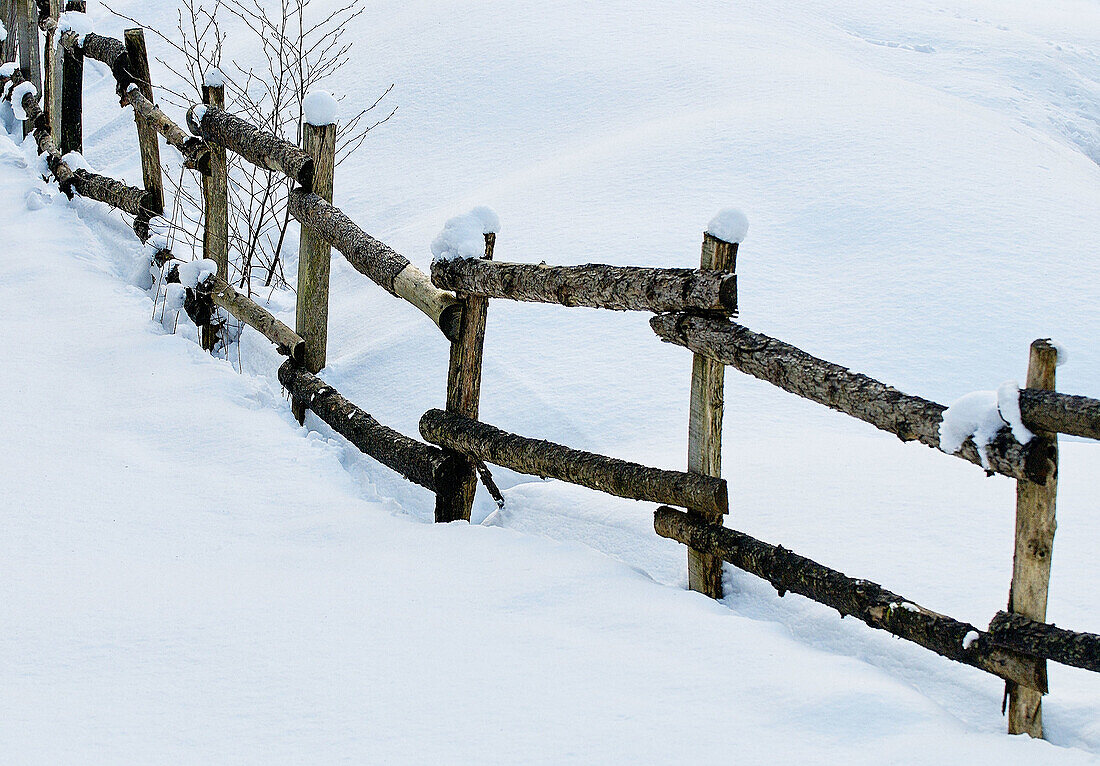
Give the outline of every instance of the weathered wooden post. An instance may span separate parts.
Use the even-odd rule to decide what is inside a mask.
[[[1051,558],[1056,526],[1056,512],[1058,449],[1056,433],[1035,433],[1031,449],[1044,456],[1051,463],[1046,484],[1040,484],[1020,479],[1017,484],[1017,507],[1013,572],[1009,598],[1008,611],[1045,623],[1051,566]],[[1007,686],[1008,700],[1008,733],[1013,734],[1026,733],[1035,738],[1043,737],[1040,692],[1008,682]],[[1055,390],[1058,349],[1047,340],[1036,340],[1031,344],[1026,387],[1030,389]],[[1046,660],[1029,660],[1037,664],[1041,677],[1046,678]]]
[[[83,152],[82,139],[82,100],[84,52],[75,46],[73,49],[62,49],[62,73],[60,89],[60,123],[58,141],[62,153]],[[65,11],[86,12],[86,0],[68,0]]]
[[[306,342],[304,366],[312,373],[317,373],[325,366],[327,357],[327,334],[331,256],[331,246],[316,232],[306,226],[302,226],[300,239],[296,313],[296,331]],[[306,121],[303,125],[303,150],[312,157],[314,165],[313,192],[328,202],[333,202],[335,154],[337,126],[329,94],[316,92],[307,95],[305,100],[328,101],[324,108],[307,108]],[[304,418],[304,408],[295,406],[295,415],[301,423]]]
[[[158,134],[156,128],[135,112],[135,120],[137,128],[145,189],[149,193],[147,205],[155,215],[164,215],[164,193]],[[143,30],[139,28],[125,30],[124,36],[130,75],[142,93],[150,102],[154,102],[148,58]],[[119,94],[124,100],[126,94]]]
[[[55,43],[58,34],[55,30],[47,34],[45,39],[43,63],[44,77],[43,109],[51,135],[56,139],[60,136],[61,96],[61,55]],[[59,20],[61,0],[49,0],[49,16],[55,23]]]
[[[724,396],[724,364],[702,355],[694,353],[691,388],[688,441],[688,471],[721,478],[721,455]],[[717,599],[723,597],[722,574],[722,562],[721,557],[688,548],[688,580],[689,588]],[[704,234],[700,268],[735,272],[738,243],[725,241],[708,232]],[[688,509],[690,513],[709,523],[722,524],[724,514],[692,509]]]
[[[462,309],[459,340],[451,345],[448,377],[446,410],[474,420],[478,419],[485,333],[489,298],[481,296],[459,293]],[[462,456],[452,484],[438,489],[434,521],[441,523],[462,520],[469,521],[477,485],[477,472],[475,462]],[[485,233],[485,260],[492,260],[495,246],[496,233]]]
[[[15,0],[19,3],[17,23],[17,28],[19,55],[19,67],[26,79],[34,85],[37,94],[42,95],[42,81],[39,44],[39,19],[38,8],[35,0]],[[23,136],[28,135],[33,129],[33,125],[26,121],[23,125]]]
[[[205,216],[203,242],[204,257],[217,263],[219,277],[228,281],[229,256],[228,229],[229,219],[228,200],[227,156],[225,148],[211,143],[209,161],[211,174],[202,178]],[[203,103],[223,109],[225,105],[224,85],[220,78],[208,75],[202,89]],[[202,328],[202,347],[209,351],[214,349],[217,341],[217,334],[214,327],[207,325]]]
[[[3,23],[7,33],[5,41],[0,41],[0,63],[6,63],[15,59],[17,35],[17,0],[0,0],[0,23]]]

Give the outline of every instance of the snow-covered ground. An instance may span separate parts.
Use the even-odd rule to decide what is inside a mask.
[[[68,203],[34,178],[32,151],[0,136],[0,304],[3,507],[0,618],[0,749],[11,762],[563,762],[667,762],[702,757],[777,762],[1096,762],[1100,757],[1100,678],[1054,665],[1044,712],[1050,743],[1004,737],[998,680],[934,656],[734,571],[723,605],[684,592],[683,549],[652,534],[651,507],[498,471],[509,502],[498,527],[430,526],[431,498],[346,448],[312,420],[297,428],[273,378],[278,357],[250,332],[241,341],[243,373],[207,356],[134,283],[142,253],[121,221],[88,202]],[[1072,352],[1058,379],[1061,390],[1098,396],[1100,179],[1100,9],[1092,2],[949,2],[655,3],[376,1],[354,23],[354,67],[326,84],[352,111],[393,81],[399,110],[337,174],[336,201],[367,229],[425,267],[433,238],[449,217],[485,203],[501,214],[498,259],[691,266],[708,219],[727,204],[745,209],[752,225],[738,261],[743,322],[910,391],[944,401],[1024,375],[1029,340],[1052,335]],[[1014,485],[961,462],[891,438],[731,371],[724,460],[731,487],[731,525],[902,593],[923,605],[981,625],[1004,605],[1011,566]],[[496,302],[490,310],[482,417],[506,428],[656,465],[683,468],[690,359],[685,350],[658,343],[644,316]],[[436,329],[335,258],[328,381],[384,422],[414,434],[420,413],[443,402],[447,350]],[[1100,633],[1096,503],[1100,445],[1064,441],[1050,620]],[[116,108],[109,72],[88,63],[86,157],[95,169],[139,180],[131,115]],[[121,0],[113,7],[166,27],[175,22],[175,4]],[[96,27],[117,37],[126,24],[91,2]],[[292,295],[274,294],[271,305],[292,318]],[[311,0],[319,15],[341,3]]]

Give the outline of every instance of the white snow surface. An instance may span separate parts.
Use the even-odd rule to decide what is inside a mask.
[[[148,262],[123,219],[86,200],[68,201],[34,177],[33,146],[0,140],[0,316],[4,535],[0,535],[0,705],[0,752],[16,763],[253,762],[669,762],[736,757],[745,762],[1094,764],[1100,761],[1100,676],[1052,664],[1043,718],[1049,742],[1005,737],[999,679],[951,662],[733,570],[720,605],[685,592],[684,549],[652,532],[652,507],[493,468],[508,501],[491,526],[430,525],[432,497],[354,451],[312,416],[298,429],[274,377],[281,358],[249,328],[223,361],[201,353],[185,312],[167,312],[160,270],[154,305]],[[753,212],[753,235],[739,255],[741,322],[913,393],[943,402],[986,381],[1023,376],[1032,339],[1053,336],[1074,349],[1074,364],[1059,370],[1059,390],[1097,397],[1100,204],[1100,8],[1080,0],[982,0],[701,4],[378,0],[348,27],[353,66],[321,85],[362,109],[392,82],[399,111],[336,171],[337,203],[366,230],[427,268],[427,246],[447,216],[489,199],[510,224],[496,251],[507,260],[689,267],[699,263],[699,224],[725,199]],[[907,444],[730,370],[723,455],[736,528],[883,585],[926,607],[982,626],[1003,606],[1012,566],[1014,483],[917,444]],[[508,430],[663,467],[683,469],[691,354],[655,339],[643,315],[502,302],[490,305],[481,417]],[[448,346],[417,310],[391,298],[334,254],[327,382],[386,424],[414,436],[421,413],[442,404]],[[1100,632],[1095,488],[1100,446],[1062,439],[1056,552],[1048,618],[1063,627]],[[142,176],[131,118],[119,109],[107,68],[86,60],[85,154],[99,171],[133,183]],[[110,6],[165,31],[175,28],[178,4],[123,0]],[[229,21],[226,60],[262,70],[262,52]],[[268,288],[252,295],[293,326],[294,294]],[[129,23],[89,3],[96,30],[119,38]],[[156,83],[186,92],[166,69],[154,63]],[[339,0],[310,0],[309,13],[333,12]],[[480,492],[474,522],[497,510]],[[174,55],[150,38],[153,58]]]
[[[13,111],[17,120],[23,121],[28,118],[22,102],[27,94],[31,94],[37,96],[37,90],[33,83],[24,81],[12,89],[10,100]]]
[[[58,21],[58,41],[61,33],[72,31],[78,35],[78,46],[83,47],[87,34],[94,32],[95,28],[91,16],[86,13],[77,11],[66,11],[60,14]]]
[[[193,116],[196,124],[200,126],[204,119],[208,109],[207,105],[203,104],[198,104],[193,107]]]
[[[959,398],[944,411],[940,428],[940,449],[950,455],[959,450],[967,439],[972,437],[979,450],[983,467],[989,468],[985,449],[1007,423],[1000,413],[998,391],[974,391]]]
[[[17,62],[7,62],[0,65],[0,77],[5,77],[9,78],[13,75],[17,68]]]
[[[726,208],[721,210],[712,218],[707,227],[706,232],[725,242],[737,244],[741,243],[747,235],[749,224],[747,216],[741,211],[735,208]]]
[[[7,30],[2,20],[0,20],[0,42],[5,42],[7,39],[7,34],[8,36]]]
[[[225,87],[225,76],[221,69],[215,67],[207,71],[204,77],[204,85],[207,87]]]
[[[317,126],[335,125],[338,121],[339,104],[333,95],[326,91],[314,90],[306,94],[302,102],[305,122],[310,125]]]
[[[442,231],[435,237],[431,244],[431,251],[435,259],[440,260],[484,257],[486,249],[485,234],[498,232],[500,224],[498,215],[487,207],[479,206],[465,214],[453,217],[447,220]]]

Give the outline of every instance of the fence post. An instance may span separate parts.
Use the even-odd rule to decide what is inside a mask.
[[[17,0],[0,0],[0,20],[7,31],[7,39],[0,43],[0,63],[6,63],[15,59],[17,47]]]
[[[61,69],[60,56],[56,43],[57,31],[47,35],[45,39],[43,64],[44,76],[43,108],[48,126],[52,137],[57,140],[60,134],[61,98]],[[50,17],[55,23],[59,19],[61,0],[49,0],[49,11]]]
[[[721,455],[725,367],[722,363],[696,353],[693,360],[688,439],[688,471],[721,478]],[[718,599],[723,597],[722,574],[722,558],[690,548],[688,552],[688,583],[690,589]],[[726,242],[705,232],[702,247],[700,268],[735,272],[738,244]],[[722,523],[722,514],[688,509],[689,513],[709,523]]]
[[[39,44],[39,26],[38,9],[35,0],[15,0],[20,3],[18,12],[17,29],[19,53],[19,66],[25,78],[35,86],[37,94],[42,95],[42,83]],[[23,136],[27,136],[33,129],[33,125],[24,120],[23,127]]]
[[[331,255],[331,247],[322,237],[307,226],[302,226],[299,249],[296,314],[296,331],[306,342],[304,365],[310,372],[317,373],[325,366],[327,358],[327,333]],[[330,203],[333,199],[335,156],[337,126],[335,122],[327,125],[303,124],[303,149],[314,159],[313,192]],[[305,407],[294,406],[294,413],[300,423],[304,420]]]
[[[147,205],[154,214],[162,215],[164,211],[164,194],[158,135],[156,129],[135,112],[135,120],[137,128],[143,172],[144,186],[149,195]],[[129,73],[143,94],[150,102],[154,102],[148,58],[143,29],[135,28],[124,31],[124,36],[129,66]],[[120,94],[124,99],[126,94]]]
[[[60,88],[60,133],[57,138],[62,153],[83,152],[82,139],[82,117],[83,51],[75,47],[72,50],[61,48],[62,64],[62,74]],[[66,11],[86,12],[86,0],[67,0]]]
[[[210,144],[210,175],[202,178],[205,215],[203,241],[203,257],[214,261],[217,265],[219,277],[228,281],[228,249],[228,186],[226,149],[215,144]],[[204,84],[202,88],[203,103],[225,109],[224,85],[210,85]],[[207,325],[202,328],[202,347],[208,351],[214,350],[217,340],[217,333],[215,327]]]
[[[448,377],[446,410],[476,420],[479,415],[479,406],[484,344],[489,298],[459,293],[462,309],[459,340],[451,345]],[[474,462],[468,458],[461,457],[457,472],[450,484],[437,489],[435,521],[441,523],[462,520],[469,521],[477,485],[477,471]],[[492,260],[496,237],[496,233],[485,233],[485,260]]]
[[[1020,479],[1017,484],[1017,507],[1013,572],[1009,598],[1008,611],[1045,623],[1056,518],[1055,512],[1057,487],[1058,449],[1056,434],[1036,432],[1032,450],[1039,450],[1053,463],[1046,484],[1042,485]],[[1018,686],[1010,682],[1007,686],[1008,702],[1008,733],[1013,734],[1026,733],[1035,738],[1043,737],[1041,706],[1042,694],[1038,691]],[[1026,388],[1054,391],[1058,349],[1047,340],[1037,340],[1031,343]],[[1042,677],[1046,677],[1046,660],[1035,659]]]

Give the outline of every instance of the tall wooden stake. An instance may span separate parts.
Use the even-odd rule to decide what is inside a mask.
[[[61,55],[56,45],[56,33],[47,34],[45,39],[43,63],[44,79],[43,108],[51,134],[56,140],[60,134],[61,100]],[[60,8],[61,0],[49,0],[49,6],[50,18],[56,22],[60,15]]]
[[[162,215],[164,211],[164,194],[158,135],[156,129],[140,116],[135,113],[145,189],[151,194],[147,204],[155,214]],[[129,72],[143,94],[150,102],[154,102],[147,51],[142,28],[126,29],[124,36],[129,66]]]
[[[451,345],[447,392],[447,411],[473,419],[478,419],[485,333],[489,299],[481,296],[459,294],[463,306],[459,340]],[[442,523],[460,520],[469,521],[477,484],[477,468],[472,460],[462,459],[452,486],[437,488],[435,520]],[[488,232],[485,236],[485,259],[492,260],[497,235]]]
[[[212,260],[217,264],[219,277],[228,281],[229,254],[228,233],[229,216],[228,203],[227,154],[223,147],[210,144],[210,175],[202,178],[205,217],[203,241],[204,258]],[[225,109],[224,86],[203,85],[202,91],[203,103]],[[202,347],[209,351],[214,349],[217,341],[216,327],[208,325],[202,328]]]
[[[63,154],[74,152],[82,153],[82,99],[83,77],[83,53],[81,49],[61,49],[62,65],[62,75],[60,89],[60,133],[56,136]],[[69,0],[66,5],[66,11],[86,12],[86,0]]]
[[[1053,464],[1046,483],[1041,485],[1023,479],[1017,482],[1017,508],[1013,572],[1008,611],[1045,623],[1051,566],[1051,558],[1056,526],[1056,512],[1058,450],[1056,433],[1036,433],[1032,450],[1041,450]],[[1041,702],[1042,696],[1040,692],[1011,683],[1007,683],[1008,704],[1008,733],[1013,734],[1025,733],[1037,738],[1043,737]],[[1048,340],[1036,340],[1031,344],[1026,388],[1055,390],[1057,350]],[[1042,677],[1046,676],[1046,660],[1033,660],[1040,666]]]
[[[7,39],[0,44],[0,64],[15,60],[17,48],[17,0],[0,0],[0,20],[7,31]]]
[[[19,3],[17,27],[19,54],[19,66],[25,78],[34,85],[38,94],[42,94],[42,80],[40,60],[39,37],[39,17],[37,5],[35,0],[15,0]],[[23,125],[23,136],[27,135],[33,130],[33,126],[26,120]]]
[[[688,440],[688,471],[721,478],[721,455],[724,396],[724,364],[695,353],[693,361]],[[718,599],[723,597],[722,574],[722,561],[720,557],[688,548],[688,583],[690,589]],[[738,245],[720,240],[705,232],[701,255],[701,268],[735,272]],[[688,508],[690,514],[710,523],[722,523],[722,515]]]
[[[302,226],[299,253],[296,317],[296,331],[306,342],[304,366],[312,373],[318,373],[326,364],[331,254],[331,246],[309,227]],[[331,203],[333,199],[335,153],[337,124],[318,126],[303,124],[303,148],[314,160],[313,192]],[[304,418],[304,408],[295,407],[295,415],[301,423]]]

